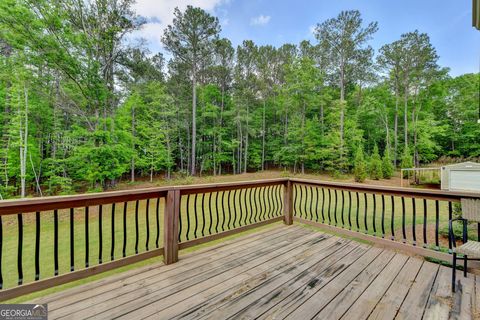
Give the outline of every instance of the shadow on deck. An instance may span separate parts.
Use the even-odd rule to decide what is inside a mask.
[[[466,278],[458,274],[458,291],[452,296],[450,288],[451,269],[413,257],[297,226],[278,226],[215,246],[182,256],[178,263],[166,266],[161,263],[113,276],[34,301],[49,304],[49,318],[82,319],[86,318],[165,319],[179,318],[186,319],[264,318],[273,319],[340,319],[421,319],[474,318],[477,305],[476,289],[480,279],[471,274]]]

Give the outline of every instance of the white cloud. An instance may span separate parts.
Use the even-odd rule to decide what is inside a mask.
[[[311,35],[315,34],[316,30],[316,25],[311,25],[309,28],[309,32]]]
[[[172,23],[174,16],[174,10],[177,6],[182,11],[184,11],[188,5],[201,8],[212,13],[218,5],[229,2],[226,0],[192,0],[188,1],[184,0],[137,0],[134,6],[137,13],[141,16],[147,18],[147,23],[133,36],[145,38],[152,46],[157,48],[161,46],[160,39],[166,26]]]
[[[266,16],[262,14],[256,17],[251,18],[250,23],[252,25],[259,25],[257,26],[265,25],[269,23],[271,19],[271,16]]]

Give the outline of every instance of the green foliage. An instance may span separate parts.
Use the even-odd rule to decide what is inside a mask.
[[[377,30],[376,22],[365,24],[359,11],[345,11],[316,25],[315,42],[303,41],[297,45],[287,43],[278,47],[256,44],[248,39],[234,49],[230,40],[219,38],[220,26],[218,19],[201,9],[189,6],[183,11],[176,9],[174,22],[165,29],[162,40],[171,57],[167,62],[160,53],[151,53],[144,47],[124,40],[143,24],[133,11],[132,1],[119,1],[114,9],[107,0],[70,2],[66,5],[49,1],[4,0],[0,4],[0,193],[3,198],[22,196],[22,188],[38,195],[62,194],[86,190],[101,190],[113,187],[121,180],[160,176],[170,178],[174,175],[238,173],[280,167],[286,172],[323,171],[341,177],[352,171],[357,181],[364,181],[369,174],[373,179],[390,178],[394,170],[393,164],[408,168],[430,162],[444,156],[468,158],[480,156],[480,127],[477,123],[479,74],[467,74],[450,78],[447,69],[437,65],[438,57],[428,35],[415,31],[406,33],[380,49],[376,63],[369,43]],[[370,160],[366,160],[362,149],[374,151]]]
[[[369,175],[371,179],[378,180],[383,178],[383,172],[382,161],[380,156],[379,154],[378,147],[375,143],[375,145],[370,159],[369,168],[370,166]]]
[[[356,182],[364,182],[367,176],[367,163],[365,160],[365,158],[362,146],[359,146],[355,154],[354,163],[354,167],[353,171],[354,177]]]
[[[404,169],[411,168],[414,166],[413,161],[413,159],[409,149],[408,148],[404,148],[404,149],[401,160],[400,167]],[[407,172],[404,172],[404,178],[407,177]]]
[[[390,179],[393,175],[395,169],[389,154],[389,150],[385,150],[384,155],[382,159],[382,168],[383,178],[388,179]]]

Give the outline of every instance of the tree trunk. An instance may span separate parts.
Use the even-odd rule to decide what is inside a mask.
[[[321,104],[320,109],[320,120],[321,126],[322,138],[324,135],[324,108],[323,104]]]
[[[395,94],[396,95],[395,100],[396,98],[395,105],[394,124],[394,155],[393,159],[395,168],[397,167],[397,163],[398,145],[398,118],[399,98],[398,85],[396,85]]]
[[[237,160],[238,158],[238,162],[237,173],[241,173],[242,169],[242,156],[243,140],[243,136],[242,129],[240,121],[238,123],[238,139],[239,143],[237,155],[238,155]]]
[[[285,147],[287,145],[288,137],[288,113],[287,108],[285,108],[285,112],[284,129],[284,143]]]
[[[302,159],[301,166],[302,174],[306,173],[305,172],[305,164],[304,166],[305,158],[305,147],[304,143],[305,133],[305,122],[306,110],[306,106],[305,101],[303,101],[302,116],[302,144],[301,142],[302,148]]]
[[[408,146],[408,85],[405,85],[404,96],[404,143],[406,149]]]
[[[167,148],[168,160],[167,175],[167,179],[170,179],[171,177],[171,169],[172,165],[171,149],[170,136],[167,130],[166,139]]]
[[[221,100],[220,119],[220,128],[223,128],[223,119],[224,105],[225,87],[226,86],[222,85]],[[221,155],[222,153],[222,135],[220,130],[218,134],[219,139],[218,144],[218,154]],[[218,174],[221,175],[222,173],[222,164],[221,160],[218,164]]]
[[[134,182],[135,180],[135,133],[136,135],[135,128],[135,107],[136,106],[132,105],[131,116],[131,123],[132,143],[132,149],[131,168],[131,182]]]
[[[19,127],[20,133],[20,168],[21,190],[21,198],[24,198],[26,195],[26,162],[28,146],[28,93],[26,87],[24,87],[25,108],[24,115],[24,119],[20,118],[20,129]],[[23,121],[23,126],[21,125]]]
[[[195,169],[196,163],[196,71],[194,66],[193,71],[193,75],[192,96],[192,130],[191,137],[192,135],[191,148],[191,174],[192,176],[196,174],[196,167]]]
[[[40,184],[39,178],[40,172],[39,175],[37,175],[32,158],[31,154],[30,152],[29,157],[30,161],[36,184],[37,193],[42,197],[43,197],[43,195]]]
[[[249,107],[247,104],[247,110],[246,123],[245,142],[244,161],[244,173],[248,172],[247,171],[248,155],[248,154],[249,132],[248,134],[249,128],[249,123],[248,119],[249,111]]]
[[[265,169],[265,136],[266,132],[265,121],[265,108],[266,108],[265,104],[265,100],[264,99],[263,107],[263,111],[262,130],[262,171],[266,170]]]
[[[343,157],[344,133],[344,112],[345,90],[344,67],[343,62],[341,66],[340,79],[340,149],[340,159],[344,158]]]

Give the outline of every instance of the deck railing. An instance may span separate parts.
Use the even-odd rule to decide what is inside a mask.
[[[451,247],[448,241],[448,222],[454,214],[461,214],[460,202],[461,198],[480,198],[480,194],[461,192],[449,192],[434,190],[372,186],[297,179],[290,179],[294,185],[293,215],[295,221],[318,226],[340,233],[426,256],[447,261],[450,260]],[[476,224],[477,234],[480,235],[480,224]]]
[[[0,301],[82,278],[147,259],[162,256],[166,265],[178,261],[178,251],[253,228],[280,221],[290,224],[296,221],[384,245],[443,260],[450,260],[447,238],[440,237],[448,221],[459,209],[457,204],[461,198],[480,198],[480,194],[372,186],[287,178],[258,181],[167,187],[83,195],[0,201]]]

